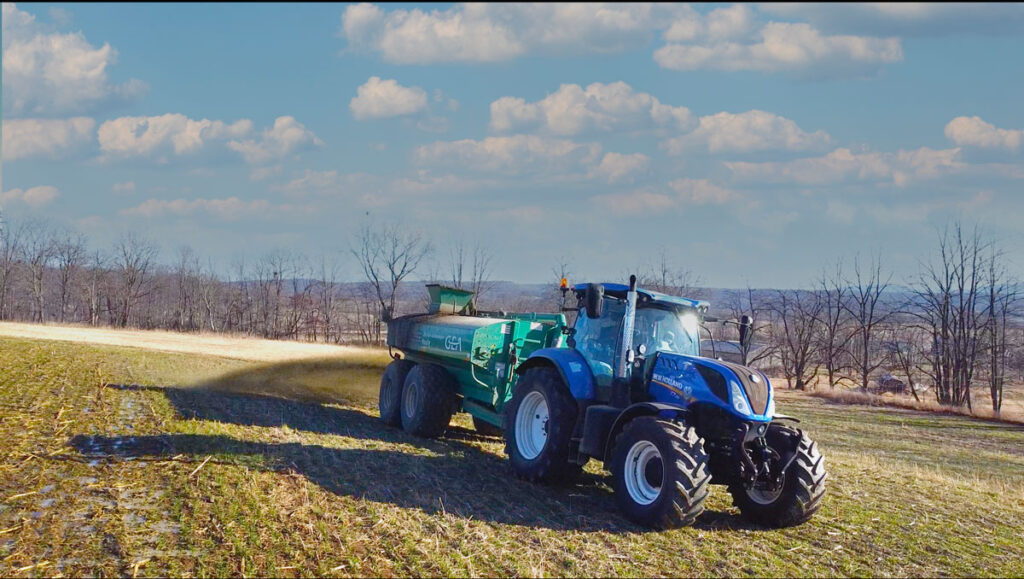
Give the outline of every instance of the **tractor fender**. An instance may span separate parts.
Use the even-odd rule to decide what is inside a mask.
[[[608,436],[605,446],[604,460],[607,464],[610,459],[614,448],[615,440],[629,422],[636,418],[644,416],[653,416],[670,420],[687,416],[687,410],[679,406],[656,402],[641,402],[631,405],[622,411],[613,424]]]
[[[588,364],[579,352],[574,349],[564,348],[544,348],[536,351],[515,370],[516,374],[522,374],[530,368],[546,365],[552,366],[558,370],[574,399],[579,400],[593,400],[595,396],[595,388],[594,379]]]

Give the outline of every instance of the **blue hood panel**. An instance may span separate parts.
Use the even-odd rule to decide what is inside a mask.
[[[746,421],[770,421],[775,413],[774,395],[768,379],[759,371],[731,364],[727,365],[714,359],[671,353],[659,353],[653,369],[649,391],[654,401],[676,404],[686,407],[695,403],[708,403],[722,408]],[[732,400],[737,395],[743,399],[736,403],[747,412],[738,411]]]

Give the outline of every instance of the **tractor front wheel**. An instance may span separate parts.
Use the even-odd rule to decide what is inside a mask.
[[[827,475],[823,458],[816,443],[801,431],[796,457],[784,474],[781,486],[773,491],[749,488],[739,481],[729,484],[729,491],[736,505],[745,517],[761,525],[777,528],[795,526],[806,522],[820,507],[825,491],[825,482]],[[778,427],[773,424],[769,428],[766,438],[770,446],[777,447],[774,443],[781,434]]]
[[[664,529],[691,525],[704,510],[704,501],[708,494],[711,477],[708,467],[708,457],[703,448],[702,440],[693,428],[679,423],[645,416],[635,419],[628,423],[615,442],[612,460],[613,483],[616,501],[623,514],[632,521],[648,527]]]

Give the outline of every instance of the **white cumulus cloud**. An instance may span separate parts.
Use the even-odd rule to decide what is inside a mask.
[[[716,185],[705,179],[679,178],[668,183],[670,187],[681,201],[687,204],[703,205],[708,204],[722,204],[736,199],[740,196],[733,190]]]
[[[478,63],[503,61],[530,54],[547,53],[611,53],[645,45],[670,20],[667,15],[680,11],[681,7],[643,3],[616,4],[596,3],[509,4],[497,3],[465,3],[442,10],[398,9],[384,10],[375,5],[364,3],[347,7],[342,17],[341,32],[353,49],[377,52],[388,62],[402,64],[424,64],[444,62]]]
[[[22,203],[31,207],[37,208],[48,204],[55,200],[60,194],[59,190],[55,187],[51,186],[37,186],[25,190],[18,188],[10,190],[4,192],[0,192],[0,206],[6,205],[10,203]]]
[[[1003,148],[1014,151],[1019,148],[1024,137],[1024,129],[1000,129],[976,116],[970,117],[962,116],[954,119],[945,126],[945,136],[959,146],[973,146],[987,148]]]
[[[228,147],[241,154],[248,164],[264,164],[271,161],[283,158],[293,153],[312,148],[322,146],[323,142],[311,131],[293,117],[289,116],[283,116],[276,119],[273,126],[264,130],[260,139],[249,139],[242,141],[233,140],[228,143]]]
[[[654,52],[654,59],[663,68],[682,71],[707,69],[733,71],[789,72],[803,76],[864,76],[876,72],[882,65],[903,60],[902,44],[898,38],[883,38],[847,35],[825,35],[806,23],[768,22],[760,31],[755,39],[748,42],[726,41],[718,42],[711,40],[689,44],[670,43]]]
[[[900,150],[896,152],[866,152],[856,153],[847,148],[839,148],[821,157],[805,158],[787,162],[752,163],[748,162],[725,162],[737,179],[765,182],[794,183],[805,185],[821,185],[859,181],[865,182],[892,183],[901,187],[915,180],[935,178],[965,169],[966,165],[960,159],[960,148],[936,150],[926,147],[913,150]]]
[[[2,78],[3,108],[5,115],[38,114],[56,114],[89,110],[112,100],[137,98],[147,89],[142,81],[134,79],[122,84],[112,84],[108,76],[108,68],[116,62],[117,51],[105,42],[100,48],[90,44],[82,33],[45,33],[35,22],[34,16],[17,8],[14,3],[2,3]]]
[[[120,211],[120,215],[153,218],[167,216],[187,216],[199,213],[205,213],[219,218],[226,221],[232,221],[244,218],[271,215],[273,207],[267,200],[244,201],[235,196],[226,198],[199,199],[180,199],[168,200],[150,199],[137,206]]]
[[[171,149],[176,156],[200,150],[206,141],[227,139],[240,137],[252,131],[252,121],[243,119],[231,124],[220,121],[212,121],[207,119],[193,120],[181,114],[165,114],[160,116],[140,117],[122,117],[105,122],[99,127],[98,135],[101,150],[110,156],[132,157],[146,156]]]
[[[374,75],[357,89],[357,96],[351,100],[349,106],[355,120],[362,120],[387,118],[417,113],[423,111],[427,108],[427,93],[422,88],[402,86],[394,79],[384,80]]]
[[[608,84],[593,83],[584,88],[576,84],[562,84],[558,90],[539,101],[530,103],[521,98],[503,97],[491,103],[491,129],[500,132],[538,128],[557,135],[574,135],[595,131],[636,131],[654,128],[684,130],[691,127],[691,113],[686,107],[666,105],[650,94],[635,91],[630,85],[620,81]]]
[[[3,119],[2,132],[3,159],[7,161],[41,155],[54,156],[85,144],[93,140],[95,121],[88,117],[75,117],[67,119]]]
[[[630,154],[623,154],[611,152],[605,154],[600,163],[592,171],[590,175],[605,179],[611,184],[622,180],[628,176],[645,171],[650,165],[650,157],[640,153]]]
[[[766,151],[776,150],[797,151],[820,149],[831,144],[831,137],[821,130],[810,133],[804,131],[792,120],[765,111],[754,110],[738,114],[723,112],[699,118],[699,125],[693,132],[666,140],[663,145],[672,154],[680,154],[690,148],[698,147],[705,148],[711,153]]]
[[[554,172],[566,173],[593,165],[600,156],[601,146],[596,143],[578,143],[564,139],[545,138],[533,135],[517,135],[506,137],[490,137],[479,141],[470,139],[447,142],[438,142],[416,148],[414,159],[421,164],[454,166],[472,171],[516,173]]]

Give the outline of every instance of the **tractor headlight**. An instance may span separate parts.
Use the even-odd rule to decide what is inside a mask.
[[[731,399],[733,407],[739,413],[747,415],[753,414],[751,409],[739,385],[735,380],[730,380],[731,395]]]

